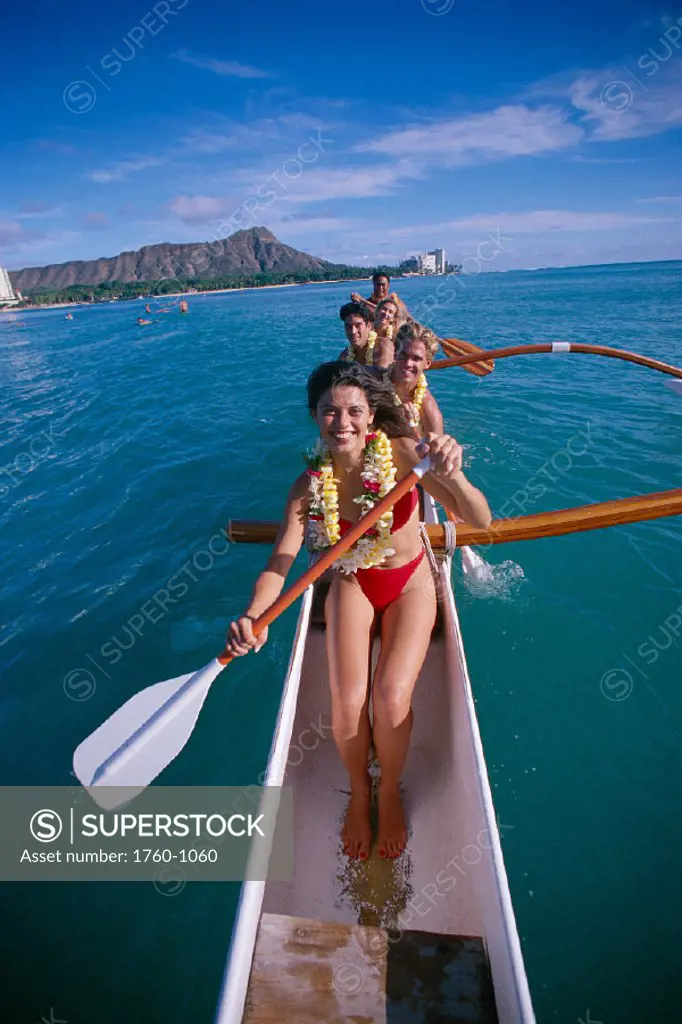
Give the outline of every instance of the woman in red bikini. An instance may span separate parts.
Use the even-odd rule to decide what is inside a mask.
[[[425,586],[430,570],[419,534],[418,493],[414,488],[375,524],[375,528],[335,563],[325,607],[326,633],[334,739],[350,780],[351,796],[342,832],[344,853],[364,861],[371,846],[369,754],[372,739],[381,771],[378,793],[378,848],[380,857],[397,858],[406,846],[407,830],[398,786],[408,750],[412,723],[411,701],[414,687],[427,652],[437,609],[433,588]],[[289,570],[304,540],[311,550],[322,550],[334,542],[428,453],[432,466],[421,482],[427,492],[469,524],[486,528],[492,519],[485,496],[467,480],[462,470],[462,451],[455,438],[431,433],[422,445],[412,438],[402,410],[395,405],[392,385],[372,369],[339,361],[318,366],[308,380],[308,407],[320,431],[319,450],[291,488],[277,539],[266,568],[257,579],[247,611],[229,626],[228,651],[237,656],[262,648],[268,631],[254,638],[250,623],[279,596]],[[375,630],[380,629],[381,651],[372,681],[368,669]],[[369,709],[370,687],[373,703],[373,722],[370,730]]]

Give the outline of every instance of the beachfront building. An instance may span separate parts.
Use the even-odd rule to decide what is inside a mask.
[[[20,300],[14,292],[11,283],[7,270],[0,266],[0,306],[4,306],[16,304]]]
[[[446,271],[446,265],[445,250],[441,248],[436,248],[431,255],[435,257],[435,274],[444,274]]]
[[[436,274],[436,264],[435,255],[431,253],[420,254],[418,258],[419,272],[423,274]]]
[[[445,249],[438,248],[427,253],[420,254],[417,260],[419,272],[423,274],[445,274],[447,269]]]

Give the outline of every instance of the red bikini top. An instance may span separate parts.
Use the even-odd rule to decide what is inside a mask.
[[[392,534],[407,524],[419,502],[419,498],[416,485],[393,505],[393,522],[391,532]],[[339,526],[341,535],[346,534],[354,524],[340,517]]]

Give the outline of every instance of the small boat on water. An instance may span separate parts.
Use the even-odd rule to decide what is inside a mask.
[[[505,869],[497,821],[477,721],[451,579],[452,544],[431,562],[439,609],[428,654],[415,690],[413,735],[403,779],[403,795],[410,831],[407,849],[396,861],[381,860],[373,849],[368,862],[350,861],[341,851],[340,830],[348,799],[347,780],[331,734],[331,715],[324,632],[325,578],[308,588],[303,597],[263,786],[292,786],[294,797],[293,881],[243,882],[215,1024],[258,1024],[289,1020],[298,1024],[464,1021],[530,1024],[534,1017]],[[425,494],[422,521],[437,524],[435,503]]]

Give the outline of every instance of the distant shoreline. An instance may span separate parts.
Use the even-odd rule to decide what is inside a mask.
[[[254,285],[242,287],[211,289],[201,291],[169,293],[152,297],[154,301],[183,297],[188,300],[200,296],[238,292],[268,290],[278,288],[288,288],[339,283],[371,282],[371,274],[362,277],[333,279],[324,281],[307,281],[265,285]],[[621,261],[616,263],[572,264],[561,266],[549,266],[526,268],[508,268],[504,270],[489,270],[484,273],[506,274],[511,273],[543,273],[555,271],[592,270],[611,268],[640,267],[681,263],[682,259]],[[69,309],[99,306],[110,303],[144,301],[138,298],[123,298],[119,299],[102,299],[90,302],[80,301],[0,308],[0,317],[4,314],[19,314],[41,310]],[[408,273],[401,275],[391,275],[391,280],[411,280],[415,278],[439,279],[452,276],[469,276],[461,272],[442,275],[425,275]],[[150,301],[148,296],[142,296],[145,302]]]
[[[106,304],[129,302],[142,302],[159,301],[176,298],[184,298],[187,302],[200,296],[240,292],[300,287],[312,285],[322,285],[348,282],[349,284],[365,281],[371,281],[371,274],[367,277],[333,279],[322,281],[292,282],[288,283],[216,289],[209,289],[193,292],[186,292],[166,293],[156,296],[145,296],[141,298],[103,299],[90,302],[78,301],[64,303],[23,306],[14,306],[4,310],[0,308],[0,313],[11,313],[20,314],[42,310],[67,309],[82,307],[94,307]]]

